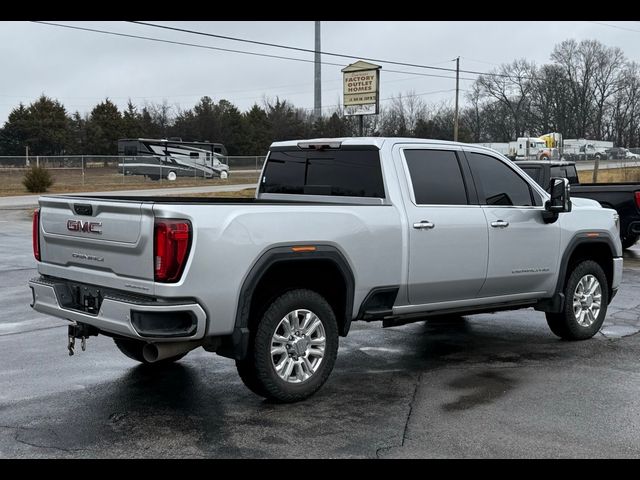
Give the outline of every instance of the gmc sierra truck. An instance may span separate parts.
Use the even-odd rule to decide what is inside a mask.
[[[590,339],[601,327],[609,304],[620,286],[623,262],[617,213],[589,199],[570,199],[567,179],[553,177],[549,194],[507,158],[487,148],[450,142],[402,138],[340,138],[272,143],[254,199],[79,196],[41,196],[33,221],[33,248],[40,276],[30,281],[34,310],[70,321],[67,347],[72,355],[76,341],[98,334],[110,336],[123,354],[140,363],[161,366],[176,361],[197,347],[235,360],[240,377],[252,392],[282,402],[299,401],[313,394],[325,383],[336,361],[339,337],[348,335],[352,321],[382,321],[383,328],[420,320],[430,315],[467,314],[532,307],[545,313],[551,332],[566,340]]]
[[[616,210],[620,217],[620,234],[623,250],[632,247],[640,237],[640,183],[580,183],[575,162],[553,161],[517,161],[517,165],[533,178],[539,185],[546,187],[549,183],[551,177],[564,177],[569,180],[572,196],[594,199],[604,207]]]

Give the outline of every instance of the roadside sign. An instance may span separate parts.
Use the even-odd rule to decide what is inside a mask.
[[[379,78],[381,66],[362,61],[358,61],[342,69],[343,75],[343,102],[345,115],[369,115],[379,113]]]

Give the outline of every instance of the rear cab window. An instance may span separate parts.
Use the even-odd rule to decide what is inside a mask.
[[[541,167],[533,166],[521,166],[520,168],[532,178],[537,183],[542,186],[542,169]]]
[[[577,171],[574,165],[566,165],[561,166],[557,166],[551,167],[550,172],[550,177],[558,177],[567,178],[570,184],[578,184],[579,182]]]
[[[269,154],[261,179],[259,193],[309,195],[318,195],[352,197],[385,198],[385,190],[378,149],[332,149],[320,150],[291,148],[286,150],[272,150]]]

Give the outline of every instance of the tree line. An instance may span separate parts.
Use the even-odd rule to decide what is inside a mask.
[[[465,142],[507,142],[521,136],[536,136],[553,131],[562,133],[565,138],[584,138],[613,141],[616,145],[629,147],[640,146],[640,66],[627,59],[620,48],[607,46],[596,40],[577,41],[570,39],[556,45],[550,55],[550,62],[539,66],[523,58],[503,64],[476,79],[462,97],[467,100],[460,110],[459,140]],[[0,133],[0,155],[24,155],[26,145],[33,155],[117,154],[117,139],[122,138],[158,138],[179,137],[186,141],[209,141],[224,143],[230,155],[263,155],[272,141],[303,138],[355,136],[359,134],[357,118],[346,116],[340,107],[318,118],[305,109],[297,108],[287,100],[265,98],[262,105],[255,104],[243,113],[230,101],[223,99],[216,102],[208,96],[203,96],[193,108],[184,110],[170,105],[166,101],[138,106],[129,101],[123,112],[108,98],[98,104],[87,114],[69,113],[61,102],[43,95],[27,106],[21,104],[12,110]],[[454,109],[449,101],[428,105],[421,96],[409,92],[392,97],[382,104],[380,115],[365,117],[364,134],[374,136],[400,136],[451,140],[453,136]]]

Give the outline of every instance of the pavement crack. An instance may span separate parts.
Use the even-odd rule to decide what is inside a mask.
[[[402,439],[399,445],[390,445],[378,448],[376,451],[376,458],[380,458],[380,452],[385,451],[394,448],[404,447],[407,436],[409,423],[411,419],[412,414],[415,401],[417,397],[418,390],[420,386],[423,374],[423,372],[420,372],[416,380],[413,393],[411,399],[409,403],[409,408],[405,422],[402,435]]]
[[[406,419],[405,424],[403,431],[402,441],[400,446],[404,446],[408,430],[408,428],[417,394],[421,382],[422,376],[422,371],[418,376],[414,389],[413,395],[409,405],[409,411]]]

